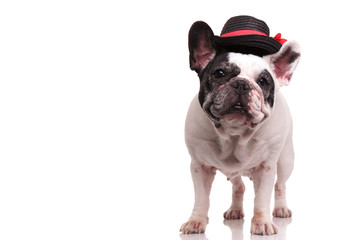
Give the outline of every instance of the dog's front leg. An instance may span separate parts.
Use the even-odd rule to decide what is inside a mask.
[[[212,167],[206,166],[193,161],[191,165],[191,172],[194,185],[195,195],[195,202],[192,214],[188,221],[182,225],[180,231],[184,234],[201,233],[205,232],[206,226],[208,223],[209,198],[212,183],[215,177],[216,169]]]
[[[272,221],[270,217],[270,207],[271,195],[275,179],[276,169],[276,164],[274,164],[263,162],[259,167],[255,169],[252,176],[254,184],[255,193],[254,208],[254,216],[251,223],[251,234],[264,235],[271,235],[277,233],[277,227]]]

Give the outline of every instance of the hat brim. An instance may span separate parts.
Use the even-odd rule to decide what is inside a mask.
[[[226,49],[227,51],[236,52],[247,54],[253,54],[259,56],[263,56],[275,53],[279,51],[282,45],[277,41],[271,37],[259,35],[240,35],[242,36],[221,37],[215,36],[214,40],[216,44]]]

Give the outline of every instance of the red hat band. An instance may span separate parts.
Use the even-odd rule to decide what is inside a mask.
[[[266,36],[268,35],[264,33],[259,31],[253,30],[238,30],[236,31],[230,32],[222,34],[220,37],[231,37],[235,36],[252,35],[261,35]],[[275,37],[270,37],[272,38],[279,42],[282,45],[288,40],[286,39],[281,38],[281,33],[277,33]]]
[[[238,30],[236,31],[225,33],[219,36],[224,37],[240,36],[245,35],[259,35],[268,36],[264,33],[259,31],[253,30]]]

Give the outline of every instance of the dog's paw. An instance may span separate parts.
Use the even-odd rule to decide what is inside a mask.
[[[272,235],[278,233],[278,230],[276,225],[269,219],[264,218],[260,217],[254,216],[251,223],[251,234],[258,235]]]
[[[284,218],[288,218],[292,216],[292,211],[286,207],[278,207],[280,208],[275,208],[273,211],[273,217]]]
[[[198,219],[194,220],[190,220],[182,225],[180,229],[180,232],[184,234],[199,234],[204,233],[206,228],[207,222],[207,220],[201,220]]]
[[[224,211],[223,217],[224,215],[224,219],[229,220],[239,219],[243,219],[244,217],[244,213],[242,209],[234,209],[230,208],[230,209],[225,212]]]

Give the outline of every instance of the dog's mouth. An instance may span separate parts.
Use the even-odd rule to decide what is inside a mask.
[[[220,126],[222,121],[230,121],[234,123],[234,125],[236,120],[238,122],[235,124],[247,125],[253,128],[264,120],[268,114],[264,108],[262,100],[260,94],[253,90],[247,94],[239,95],[233,94],[219,95],[215,95],[212,99],[212,101],[208,101],[204,108],[210,118],[215,124],[216,126]]]
[[[236,118],[251,119],[252,117],[247,110],[247,108],[239,101],[230,107],[227,107],[222,104],[213,102],[206,107],[204,108],[210,118],[215,124],[216,126],[220,126],[220,119],[222,119],[228,116],[232,116],[232,118]]]
[[[239,101],[238,103],[229,109],[229,114],[234,113],[245,114],[246,112],[244,107]]]
[[[214,117],[219,118],[223,117],[230,114],[238,114],[246,116],[250,118],[251,118],[251,115],[249,115],[247,107],[245,107],[245,104],[244,104],[239,101],[230,107],[227,106],[223,104],[217,103],[212,103],[212,104],[209,109],[209,111]]]

